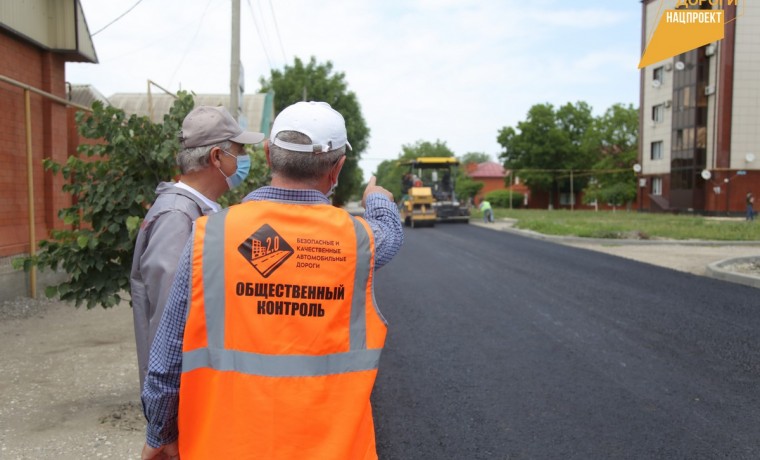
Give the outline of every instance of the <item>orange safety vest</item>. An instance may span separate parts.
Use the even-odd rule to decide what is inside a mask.
[[[373,289],[374,269],[374,237],[366,221],[327,204],[257,201],[244,203],[196,221],[191,260],[191,293],[184,336],[178,419],[180,456],[183,460],[236,459],[360,460],[377,459],[370,397],[387,331],[386,321],[376,308]]]

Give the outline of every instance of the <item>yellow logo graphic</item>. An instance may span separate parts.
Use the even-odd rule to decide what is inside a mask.
[[[670,9],[663,12],[642,57],[638,67],[642,68],[663,60],[724,38],[725,24],[725,11],[721,9]],[[675,7],[701,6],[707,3],[711,6],[738,5],[739,0],[678,0]],[[661,10],[663,0],[661,0],[658,15]]]

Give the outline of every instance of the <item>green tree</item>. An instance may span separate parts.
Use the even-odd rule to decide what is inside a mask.
[[[526,120],[518,122],[516,129],[512,127],[501,128],[496,139],[504,150],[500,155],[506,169],[513,170],[534,190],[545,190],[550,192],[550,203],[557,192],[570,190],[570,170],[588,170],[595,161],[593,150],[587,136],[593,120],[590,106],[584,102],[573,104],[568,103],[556,110],[551,104],[537,104],[530,108]],[[573,183],[574,190],[580,190],[584,180],[582,178]]]
[[[129,278],[136,234],[149,206],[154,202],[156,185],[162,181],[170,181],[180,174],[174,157],[180,148],[178,137],[184,117],[194,106],[192,94],[179,91],[177,100],[161,123],[152,123],[148,117],[128,116],[120,109],[94,102],[91,114],[79,112],[76,119],[79,135],[96,143],[79,145],[78,156],[69,157],[63,165],[50,160],[44,160],[44,168],[67,179],[62,191],[73,195],[73,206],[59,210],[58,216],[70,228],[52,231],[49,239],[40,242],[40,250],[36,256],[14,260],[14,265],[29,270],[34,265],[43,268],[62,269],[70,276],[66,282],[46,288],[46,295],[57,296],[76,305],[111,307],[122,301],[122,293],[129,288]],[[246,146],[252,158],[251,172],[242,185],[224,194],[219,201],[223,206],[238,203],[247,192],[268,182],[268,170],[263,149],[253,151]]]
[[[385,160],[378,164],[377,168],[374,174],[376,178],[376,183],[391,192],[396,200],[400,199],[402,190],[401,183],[402,177],[406,169],[399,165],[400,161],[398,159],[394,160]]]
[[[589,142],[599,151],[599,158],[593,166],[593,179],[584,191],[584,201],[589,202],[597,201],[617,206],[621,206],[636,199],[636,178],[632,168],[637,158],[638,150],[638,110],[631,105],[615,104],[594,121],[594,128],[591,132]]]
[[[477,196],[484,186],[483,182],[473,180],[460,169],[458,172],[458,176],[455,188],[455,192],[460,201],[466,201]]]
[[[461,156],[460,161],[461,165],[474,164],[478,164],[487,162],[492,161],[491,156],[485,153],[479,152],[469,152]]]
[[[432,142],[419,140],[415,143],[402,145],[402,151],[399,159],[404,160],[409,159],[413,159],[421,157],[455,157],[454,152],[448,147],[444,141],[438,140]]]
[[[468,152],[460,157],[460,166],[457,172],[455,192],[457,196],[460,200],[465,201],[475,197],[485,185],[483,182],[473,180],[467,173],[469,165],[475,165],[487,162],[492,161],[491,155],[481,152]]]
[[[300,58],[295,58],[292,66],[287,66],[282,70],[272,70],[268,79],[260,78],[261,92],[275,91],[275,109],[277,113],[286,107],[299,101],[325,101],[343,115],[346,121],[347,135],[353,149],[346,152],[346,159],[333,200],[335,206],[343,206],[351,196],[356,194],[362,183],[362,174],[358,164],[362,154],[367,148],[370,131],[364,119],[356,94],[348,89],[344,72],[334,72],[333,65],[330,61],[323,64],[318,64],[314,56],[305,64]]]
[[[58,217],[71,228],[51,231],[50,239],[40,242],[40,252],[33,258],[20,259],[27,271],[34,264],[42,268],[63,269],[69,276],[66,282],[46,288],[46,294],[92,308],[98,304],[105,308],[117,305],[122,299],[122,293],[129,288],[129,277],[135,237],[141,221],[155,197],[155,189],[158,182],[171,179],[177,173],[174,156],[179,147],[178,136],[183,118],[193,108],[193,100],[190,94],[181,92],[176,102],[160,124],[152,123],[148,117],[126,116],[122,110],[96,102],[92,105],[92,113],[79,112],[76,117],[79,134],[85,138],[96,140],[95,144],[83,144],[78,147],[79,156],[70,156],[63,165],[46,159],[43,166],[55,174],[61,173],[67,181],[62,190],[74,197],[73,206],[59,210]]]

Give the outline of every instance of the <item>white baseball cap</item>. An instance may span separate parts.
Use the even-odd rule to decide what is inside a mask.
[[[270,142],[274,145],[290,151],[312,153],[317,154],[338,149],[345,145],[352,149],[347,137],[345,121],[342,115],[325,102],[298,102],[283,109],[274,120],[270,136]],[[285,131],[294,131],[308,136],[312,144],[297,144],[277,139],[277,135]]]

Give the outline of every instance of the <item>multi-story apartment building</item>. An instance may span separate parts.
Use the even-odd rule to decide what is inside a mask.
[[[641,209],[654,211],[691,212],[710,214],[739,214],[745,211],[747,192],[760,197],[760,32],[760,0],[712,0],[706,1],[642,0],[642,54],[665,9],[675,9],[678,4],[686,4],[695,9],[724,9],[725,35],[723,39],[651,65],[641,70],[640,83],[639,203]]]

